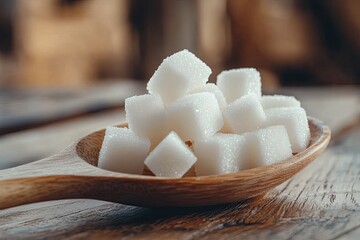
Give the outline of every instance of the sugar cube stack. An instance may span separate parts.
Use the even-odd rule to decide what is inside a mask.
[[[289,158],[294,154],[306,149],[310,140],[310,133],[306,113],[298,100],[291,96],[274,95],[270,96],[262,96],[260,72],[253,68],[242,68],[223,71],[217,77],[216,84],[207,82],[212,70],[190,51],[184,50],[165,58],[148,82],[147,87],[148,93],[144,95],[131,97],[125,100],[125,110],[129,129],[109,127],[106,131],[99,157],[98,166],[108,170],[136,174],[141,174],[145,165],[155,176],[162,177],[181,178],[191,169],[195,171],[197,176],[235,173],[239,171],[271,164]]]
[[[165,177],[173,177],[178,178],[183,176],[191,167],[195,163],[197,159],[193,152],[189,148],[179,136],[174,132],[170,132],[148,156],[145,160],[145,164],[156,176]]]
[[[143,165],[144,160],[148,153],[150,146],[150,142],[147,138],[136,136],[131,130],[126,128],[108,127],[105,132],[105,134],[103,142],[102,147],[99,153],[98,164],[99,167],[108,170],[134,174],[142,174],[144,163]]]
[[[150,94],[155,94],[160,95],[165,105],[169,105],[170,103],[183,96],[192,89],[198,86],[204,85],[208,80],[208,78],[211,73],[211,69],[203,62],[192,53],[186,50],[183,50],[166,58],[161,64],[150,79],[147,85],[147,88]]]
[[[246,165],[247,163],[247,151],[245,137],[237,134],[226,134],[218,133],[210,137],[194,142],[194,152],[198,159],[195,165],[195,171],[197,176],[212,175],[230,173],[234,173],[240,170],[248,168]]]

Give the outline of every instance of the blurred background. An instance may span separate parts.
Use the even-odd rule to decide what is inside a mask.
[[[257,67],[261,73],[264,93],[280,93],[294,95],[301,100],[308,114],[323,120],[330,125],[334,133],[359,120],[359,96],[356,85],[360,83],[360,17],[360,1],[354,0],[135,0],[0,0],[0,157],[5,168],[54,154],[75,140],[96,129],[118,123],[125,118],[123,107],[124,99],[132,95],[144,93],[145,84],[164,58],[182,49],[189,49],[209,65],[213,71],[209,81],[215,82],[217,73],[225,69],[244,67]]]
[[[360,1],[354,0],[200,0],[109,0],[105,2],[101,0],[45,0],[39,1],[17,0],[0,0],[0,88],[46,86],[82,86],[111,79],[137,79],[143,81],[148,80],[163,58],[185,48],[193,52],[208,64],[213,69],[212,82],[221,69],[249,66],[261,68],[265,89],[281,86],[293,86],[355,84],[359,83],[360,68],[356,67],[360,59],[360,20],[358,16],[360,9]]]

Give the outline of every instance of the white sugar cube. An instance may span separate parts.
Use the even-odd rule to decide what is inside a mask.
[[[172,177],[177,178],[181,177],[193,166],[197,159],[196,157],[186,144],[183,141],[175,132],[170,132],[156,147],[148,156],[145,161],[145,165],[157,176],[162,177]]]
[[[310,132],[307,118],[305,110],[303,108],[295,107],[291,107],[287,108],[275,108],[269,109],[265,111],[267,118],[267,120],[264,126],[280,125],[284,125],[286,127],[292,147],[292,151],[295,153],[302,151],[306,149],[309,143],[310,137]]]
[[[229,105],[223,109],[224,118],[231,128],[234,133],[241,134],[247,132],[254,131],[258,129],[263,125],[266,120],[266,116],[259,99],[256,95],[250,94],[237,100]]]
[[[134,174],[142,174],[145,159],[150,147],[150,142],[147,138],[136,136],[131,130],[126,128],[108,127],[106,130],[104,138],[101,149],[99,155],[98,162],[98,166],[103,169],[120,172]]]
[[[185,141],[189,141],[206,137],[214,134],[223,127],[223,116],[216,98],[212,93],[205,92],[203,93],[197,93],[185,96],[172,103],[167,110],[168,115],[169,129],[175,131]]]
[[[245,137],[240,135],[234,134],[223,134],[219,133],[210,137],[200,140],[194,142],[194,152],[198,159],[195,165],[196,176],[211,175],[233,173],[247,168],[247,153],[246,142]]]
[[[226,101],[225,97],[222,92],[216,84],[211,83],[207,83],[207,84],[196,88],[191,91],[191,93],[208,92],[213,93],[215,96],[218,102],[221,109],[223,109],[228,105]],[[223,133],[231,133],[232,131],[228,123],[224,121],[224,125],[222,129],[220,131]]]
[[[183,50],[172,55],[163,60],[161,64],[150,79],[147,85],[148,93],[160,95],[165,105],[169,105],[170,103],[183,96],[192,89],[198,86],[205,85],[212,70],[192,53],[187,50]]]
[[[229,104],[245,95],[249,94],[253,94],[261,98],[261,86],[260,73],[256,69],[252,68],[241,68],[239,69],[227,70],[220,73],[217,77],[217,84],[220,89],[223,93],[226,99]]]
[[[272,126],[267,128],[260,129],[256,131],[249,133],[245,135],[247,139],[248,143],[249,157],[249,164],[251,168],[274,163],[288,158],[292,156],[291,146],[287,132],[285,127],[280,125],[276,126]]]
[[[225,98],[222,92],[216,84],[212,83],[208,83],[206,84],[201,86],[194,89],[190,92],[191,94],[196,93],[205,92],[209,92],[214,94],[218,102],[221,109],[222,109],[227,106],[227,103]]]
[[[300,107],[300,103],[296,98],[292,96],[276,95],[271,95],[267,96],[262,96],[261,99],[261,103],[264,110],[272,108],[287,107]]]
[[[156,146],[166,135],[168,133],[166,123],[166,114],[165,109],[163,103],[161,99],[158,95],[154,95],[146,94],[147,95],[136,96],[125,99],[125,109],[129,127],[136,135],[146,137],[150,139],[152,146]]]

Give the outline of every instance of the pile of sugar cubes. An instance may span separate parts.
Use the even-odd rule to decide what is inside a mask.
[[[206,64],[189,51],[183,50],[165,58],[147,84],[148,94],[128,98],[125,102],[125,109],[129,128],[107,127],[102,147],[99,154],[98,166],[103,169],[133,174],[143,174],[144,164],[155,176],[180,178],[193,167],[197,176],[232,173],[273,163],[286,159],[308,147],[310,134],[306,113],[294,97],[277,95],[271,96],[262,96],[261,89],[261,80],[259,72],[253,68],[241,68],[221,72],[217,77],[216,84],[207,83],[211,70]]]

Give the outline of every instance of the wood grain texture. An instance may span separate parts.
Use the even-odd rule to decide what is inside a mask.
[[[253,197],[266,192],[282,183],[301,170],[323,152],[330,140],[330,129],[317,120],[309,118],[309,124],[311,131],[311,140],[308,148],[288,159],[276,163],[231,174],[196,177],[172,178],[165,178],[150,176],[125,174],[107,171],[97,168],[97,161],[104,134],[104,130],[88,135],[59,154],[49,158],[11,169],[0,171],[0,196],[0,209],[30,203],[49,200],[77,198],[86,198],[103,200],[139,206],[197,206],[212,205],[237,202]]]
[[[76,117],[83,116],[87,113],[92,113],[102,111],[106,109],[118,109],[124,106],[124,100],[128,97],[135,95],[140,95],[146,92],[144,83],[140,83],[135,81],[122,80],[108,82],[104,81],[100,84],[94,85],[90,85],[86,87],[74,87],[70,88],[62,87],[36,89],[38,88],[14,89],[8,91],[0,89],[0,135],[49,124],[62,121]]]

